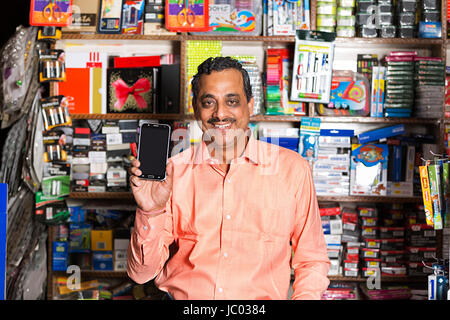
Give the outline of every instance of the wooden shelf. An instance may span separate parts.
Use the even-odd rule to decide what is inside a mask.
[[[162,41],[160,40],[177,41],[181,41],[184,37],[181,35],[137,35],[115,34],[93,34],[71,33],[63,32],[61,39],[64,40],[124,40],[155,40]]]
[[[398,276],[381,276],[381,282],[403,282],[401,283],[409,282],[416,283],[421,282],[426,283],[427,281],[427,276],[425,275],[422,277]],[[328,276],[329,280],[332,281],[338,281],[359,282],[366,282],[369,278],[357,276],[359,277],[332,276]]]
[[[295,43],[295,36],[253,36],[231,35],[194,35],[188,34],[164,35],[136,35],[114,34],[87,34],[64,32],[61,39],[66,40],[70,39],[75,40],[160,40],[172,41],[195,40],[218,41],[257,42],[264,42],[268,43],[273,42]],[[397,38],[369,38],[355,37],[349,38],[341,37],[337,37],[335,43],[337,44],[364,45],[377,44],[384,45],[388,44],[414,46],[442,45],[444,41],[443,39],[436,39],[414,38],[407,39]],[[448,45],[448,39],[444,42]]]
[[[362,45],[360,44],[369,45],[367,44],[394,45],[420,46],[437,45],[442,45],[445,41],[442,39],[436,39],[414,38],[365,38],[355,37],[353,38],[337,37],[335,41],[336,44],[346,44],[353,45],[357,44]]]
[[[127,278],[128,276],[126,272],[124,271],[103,271],[85,270],[81,270],[81,275],[87,277],[108,278]],[[54,271],[52,272],[54,276],[59,276],[63,277],[65,276],[69,276],[68,274],[63,271]]]
[[[441,121],[440,119],[416,118],[386,118],[364,117],[357,117],[319,116],[314,117],[320,118],[322,123],[375,123],[398,124],[419,124],[436,125]],[[107,114],[72,114],[72,119],[108,119],[112,120],[135,119],[146,119],[169,120],[196,120],[192,114],[155,114],[133,113],[109,113]],[[300,122],[303,116],[299,115],[255,115],[250,118],[250,122]],[[446,121],[450,122],[450,118]]]
[[[238,35],[234,36],[230,35],[226,36],[222,35],[216,35],[210,34],[212,35],[187,35],[186,40],[198,40],[221,41],[227,41],[250,42],[264,42],[268,43],[273,42],[278,42],[295,43],[295,36],[242,36]]]
[[[133,199],[133,196],[131,192],[105,192],[101,193],[87,192],[72,192],[69,194],[69,198],[76,199]]]
[[[107,119],[114,120],[135,119],[149,119],[172,120],[181,120],[185,117],[181,114],[163,114],[129,113],[109,113],[105,114],[71,114],[72,119]]]
[[[323,202],[364,202],[377,203],[381,202],[392,203],[417,203],[422,201],[422,197],[398,197],[376,196],[318,196],[318,201]],[[133,196],[131,192],[106,192],[102,193],[86,192],[72,192],[69,194],[69,198],[76,199],[133,199]]]
[[[419,203],[424,200],[420,197],[399,197],[377,196],[317,196],[319,202],[359,202],[382,203]]]

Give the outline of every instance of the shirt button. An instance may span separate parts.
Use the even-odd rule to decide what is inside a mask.
[[[143,229],[146,230],[149,228],[147,226],[143,226]]]
[[[231,183],[231,178],[228,178],[227,181],[229,183]]]
[[[226,258],[228,257],[228,254],[226,252],[222,255]]]
[[[218,288],[218,292],[221,293],[223,292],[223,289],[222,288]]]
[[[226,219],[229,220],[231,219],[231,216],[230,215],[226,215]]]
[[[152,230],[156,227],[154,225],[151,225],[151,230]]]

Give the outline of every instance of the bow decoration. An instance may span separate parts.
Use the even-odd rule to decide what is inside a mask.
[[[117,100],[113,107],[117,110],[121,110],[127,99],[129,95],[132,95],[136,101],[139,109],[144,109],[148,107],[146,101],[141,95],[151,89],[151,85],[149,80],[145,78],[140,78],[134,85],[130,87],[121,79],[119,79],[113,82],[112,85],[115,89],[115,93]]]

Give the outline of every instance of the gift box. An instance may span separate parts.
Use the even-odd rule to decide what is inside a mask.
[[[108,85],[107,92],[107,109],[108,113],[153,113],[155,109],[157,89],[155,89],[158,69],[153,67],[145,67],[143,68],[110,68],[107,72]]]

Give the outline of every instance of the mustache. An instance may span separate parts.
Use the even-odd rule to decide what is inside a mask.
[[[236,122],[236,119],[232,118],[228,118],[220,119],[216,117],[212,117],[214,118],[210,118],[207,122],[209,124],[213,124],[219,122],[228,122],[232,123]]]

